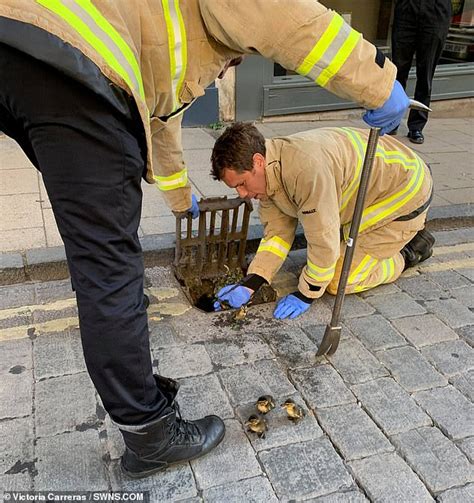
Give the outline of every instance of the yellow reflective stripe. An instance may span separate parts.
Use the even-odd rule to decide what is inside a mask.
[[[163,11],[168,35],[168,41],[170,65],[170,75],[173,98],[173,112],[177,110],[181,105],[179,99],[187,65],[187,44],[185,27],[179,4],[179,0],[162,0]]]
[[[349,277],[348,282],[350,284],[358,283],[366,279],[369,274],[372,270],[377,264],[378,260],[373,258],[369,255],[366,255],[362,260],[358,266],[357,266]]]
[[[346,207],[357,189],[360,183],[360,179],[364,155],[364,145],[360,136],[356,132],[351,130],[348,128],[341,128],[348,136],[356,151],[357,155],[357,165],[355,171],[354,176],[349,185],[343,193],[342,196],[340,212],[342,212]]]
[[[312,79],[318,84],[325,87],[331,78],[335,76],[350,55],[360,39],[361,35],[344,22],[343,18],[334,12],[334,16],[326,29],[309,54],[305,57],[302,64],[298,67],[297,72]]]
[[[359,285],[355,287],[354,292],[361,292],[375,287],[388,282],[393,276],[395,272],[395,262],[393,258],[389,258],[391,259],[386,259],[380,262],[380,265],[382,269],[380,279],[379,281],[373,284]]]
[[[36,0],[41,5],[59,16],[70,26],[92,47],[100,54],[105,61],[116,73],[120,75],[130,88],[135,90],[145,100],[143,85],[139,66],[132,51],[119,34],[93,5],[86,0]]]
[[[283,259],[285,259],[291,249],[291,245],[278,236],[275,236],[267,240],[262,239],[258,248],[257,253],[266,251],[274,254]]]
[[[308,259],[307,261],[306,272],[308,276],[317,281],[320,282],[330,281],[333,277],[335,272],[336,261],[331,267],[325,268],[318,266],[313,263]]]
[[[188,177],[186,167],[182,170],[172,175],[166,176],[161,176],[155,175],[154,179],[159,189],[163,191],[173,190],[179,188],[187,186]]]

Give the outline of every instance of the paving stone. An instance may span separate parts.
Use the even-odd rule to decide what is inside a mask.
[[[342,311],[342,319],[346,322],[352,318],[367,316],[374,313],[375,311],[374,307],[369,304],[361,297],[357,295],[347,295],[344,300],[344,307]],[[325,302],[327,303],[332,311],[335,300],[335,297],[329,295],[324,297]]]
[[[400,450],[403,456],[411,467],[420,477],[432,492],[438,492],[456,486],[463,485],[474,480],[474,469],[462,452],[435,427],[426,427],[406,432],[393,436],[392,440]]]
[[[172,466],[163,471],[157,473],[152,476],[139,479],[132,479],[123,474],[119,462],[113,462],[109,468],[112,491],[131,491],[136,492],[147,491],[149,494],[149,502],[167,502],[182,501],[190,497],[197,495],[197,490],[192,471],[188,463],[184,463]]]
[[[104,442],[105,448],[109,454],[111,460],[115,460],[120,458],[124,452],[125,446],[122,435],[119,430],[117,426],[113,423],[108,414],[107,414],[104,420],[104,429],[100,433],[100,437]]]
[[[259,454],[260,459],[274,489],[281,501],[298,501],[331,493],[351,487],[353,482],[342,461],[329,441],[325,437],[317,440],[296,444],[292,444],[265,451]]]
[[[108,490],[108,484],[105,469],[101,456],[98,431],[93,430],[67,433],[50,437],[41,438],[37,440],[36,449],[37,463],[36,461],[37,474],[35,478],[35,489],[39,491],[53,490],[64,491],[79,491]]]
[[[203,489],[261,475],[261,469],[250,443],[247,439],[240,424],[234,420],[225,420],[226,428],[226,433],[222,442],[207,455],[191,462],[192,467],[199,487]]]
[[[225,485],[211,488],[207,490],[203,491],[203,498],[206,503],[220,503],[224,502],[229,503],[276,503],[278,500],[268,479],[264,477],[256,477],[254,478],[242,480]]]
[[[8,420],[0,422],[0,474],[11,472],[16,473],[20,470],[25,469],[28,464],[33,465],[34,452],[33,451],[33,441],[34,437],[33,430],[33,422],[31,416],[28,417]]]
[[[32,344],[30,339],[16,339],[12,340],[0,341],[0,353],[1,357],[0,362],[0,374],[18,374],[32,368]]]
[[[426,302],[426,308],[438,317],[448,325],[453,328],[458,328],[466,325],[470,325],[474,324],[474,314],[465,306],[453,299],[446,299],[448,300],[432,301]]]
[[[364,495],[364,494],[356,490],[349,490],[349,491],[333,493],[328,495],[316,498],[312,498],[304,501],[307,503],[364,503],[369,501]]]
[[[64,301],[57,301],[54,306],[49,305],[47,309],[35,308],[32,312],[32,324],[37,324],[44,323],[52,321],[63,318],[77,318],[78,314],[77,305],[62,305],[66,303],[70,304],[71,300],[66,300]]]
[[[222,387],[215,373],[210,375],[187,378],[180,380],[180,388],[177,397],[181,412],[184,418],[189,419],[199,419],[210,414],[214,414],[224,419],[233,417],[234,413],[227,396]]]
[[[367,301],[381,313],[385,317],[391,320],[394,319],[409,316],[418,315],[426,313],[426,310],[412,298],[404,292],[386,295],[379,295],[367,298]]]
[[[247,431],[247,435],[251,442],[253,447],[257,452],[292,443],[298,443],[322,437],[323,433],[316,420],[313,414],[307,407],[302,399],[298,394],[274,397],[276,406],[272,411],[263,416],[268,424],[269,428],[266,434],[265,438],[260,438],[254,433]],[[296,423],[289,420],[285,410],[280,406],[287,398],[291,398],[295,403],[305,411],[305,417]],[[245,423],[250,416],[256,414],[257,412],[254,404],[247,404],[237,408],[237,413],[246,431]]]
[[[474,371],[470,371],[463,374],[454,377],[450,379],[450,383],[463,394],[472,401],[474,402]]]
[[[316,358],[317,347],[307,336],[302,329],[293,329],[291,330],[282,330],[276,331],[266,336],[268,342],[281,361],[282,361],[291,368],[303,367],[304,366],[314,365]]]
[[[469,325],[467,326],[461,327],[457,329],[456,328],[456,333],[458,333],[460,337],[461,337],[472,347],[474,347],[474,325]]]
[[[78,330],[68,330],[61,333],[42,334],[35,339],[33,345],[33,353],[36,379],[41,379],[45,377],[49,377],[82,372],[86,370],[80,337]]]
[[[386,434],[391,435],[419,427],[424,426],[430,426],[432,423],[429,417],[416,403],[410,395],[406,392],[391,378],[383,378],[363,384],[352,386],[352,390],[356,395],[358,399],[373,419]]]
[[[459,302],[469,308],[474,309],[474,285],[469,285],[471,286],[462,287],[451,291],[451,295]]]
[[[425,275],[419,275],[409,278],[399,278],[397,281],[398,286],[416,300],[437,300],[441,298],[447,298],[448,296],[446,290],[427,278]]]
[[[471,438],[464,439],[458,442],[458,446],[461,450],[467,456],[471,463],[474,463],[474,437],[469,437]]]
[[[424,273],[424,275],[435,283],[439,285],[443,289],[452,290],[466,286],[470,284],[468,280],[457,272],[452,270],[448,270],[446,271],[441,271]]]
[[[53,378],[42,381],[36,383],[35,394],[35,415],[36,433],[38,437],[50,436],[67,431],[88,429],[96,426],[97,421],[96,410],[95,390],[87,373],[81,373]]]
[[[390,371],[400,385],[410,392],[432,388],[438,386],[443,386],[447,384],[446,378],[437,372],[416,349],[409,347],[402,347],[378,352],[377,355]]]
[[[377,455],[364,459],[350,462],[349,464],[354,474],[372,501],[391,503],[395,501],[416,502],[430,502],[435,501],[417,476],[403,460],[395,453]]]
[[[382,295],[382,296],[391,294],[400,293],[401,291],[399,287],[396,284],[393,283],[381,285],[375,288],[360,293],[359,296],[365,299],[376,296]]]
[[[0,329],[6,329],[14,327],[22,326],[31,325],[32,321],[32,315],[31,311],[29,307],[24,307],[20,308],[15,308],[9,309],[5,311],[0,311]]]
[[[194,345],[169,347],[155,350],[152,352],[158,361],[159,374],[176,379],[186,377],[206,374],[212,371],[212,363],[208,355],[204,346],[199,343]]]
[[[8,309],[23,306],[31,305],[35,303],[35,288],[34,284],[28,283],[23,283],[25,284],[0,286],[0,310]]]
[[[358,459],[378,453],[392,451],[393,447],[390,443],[365,412],[358,406],[354,404],[350,404],[324,409],[317,410],[317,415],[323,428],[341,452],[346,460]]]
[[[474,282],[474,268],[470,267],[472,268],[462,268],[458,269],[458,272],[466,278],[472,282]]]
[[[305,398],[311,408],[316,409],[355,402],[356,399],[335,369],[331,365],[321,364],[309,368],[290,371],[291,378],[297,388]]]
[[[0,382],[0,419],[27,416],[32,413],[33,391],[33,378],[31,370],[26,370],[19,374],[6,374],[1,377]]]
[[[62,299],[66,299],[75,298],[75,293],[72,289],[71,282],[70,280],[61,280],[57,281],[48,281],[35,283],[36,302],[39,304],[44,304],[53,302]]]
[[[413,316],[405,318],[401,318],[393,321],[394,326],[417,348],[450,340],[457,340],[458,336],[452,329],[442,322],[432,314],[417,316]]]
[[[308,324],[301,327],[310,340],[318,347],[319,347],[323,339],[327,324]],[[341,337],[340,339],[341,343],[350,337],[350,332],[346,325],[342,323]],[[316,357],[316,361],[319,359]]]
[[[0,475],[0,501],[7,501],[4,497],[3,491],[31,491],[33,486],[32,477],[28,472],[25,472],[12,475]]]
[[[347,321],[346,324],[352,332],[369,350],[374,351],[383,350],[406,345],[406,341],[383,316],[375,314],[370,316],[352,319]]]
[[[422,354],[441,372],[446,375],[451,376],[466,372],[474,368],[474,349],[461,340],[456,340],[428,346],[422,349]]]
[[[441,503],[459,503],[470,502],[474,501],[474,484],[469,484],[461,488],[456,488],[448,490],[438,495],[437,500]]]
[[[331,363],[341,375],[345,382],[351,384],[357,384],[381,377],[388,376],[390,372],[356,339],[352,337],[340,344],[336,353],[328,357]]]
[[[456,389],[450,385],[446,387],[423,391],[414,394],[415,399],[426,411],[433,419],[442,431],[449,437],[455,440],[467,437],[474,435],[474,405]]]
[[[229,336],[228,338],[211,342],[205,344],[206,349],[214,365],[218,367],[227,367],[246,363],[250,363],[262,359],[271,359],[275,356],[265,342],[256,334],[248,333],[235,336]]]
[[[261,395],[269,394],[273,396],[280,395],[291,394],[296,391],[281,368],[274,360],[262,360],[249,365],[243,365],[232,368],[227,368],[219,371],[218,375],[233,405],[238,405],[253,402]]]
[[[150,342],[150,349],[157,349],[162,347],[175,346],[183,344],[177,335],[173,327],[168,323],[162,321],[158,322],[150,322],[149,324],[150,336],[149,334]]]

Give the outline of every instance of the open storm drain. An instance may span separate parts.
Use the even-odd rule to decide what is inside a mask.
[[[247,267],[245,253],[250,215],[253,208],[250,201],[239,198],[227,199],[227,197],[202,199],[199,203],[200,214],[196,225],[189,214],[176,214],[176,241],[174,267],[175,274],[190,302],[196,307],[206,312],[213,312],[216,293],[224,286],[240,281],[246,273]],[[252,305],[275,301],[277,293],[270,285],[263,285],[252,299]]]

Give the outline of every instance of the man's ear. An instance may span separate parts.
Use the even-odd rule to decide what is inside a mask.
[[[258,153],[255,153],[252,158],[253,162],[253,169],[260,171],[265,168],[265,164],[266,162],[265,158],[262,154]]]

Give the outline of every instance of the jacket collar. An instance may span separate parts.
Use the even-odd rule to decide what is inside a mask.
[[[273,139],[266,140],[266,166],[265,171],[267,196],[272,197],[281,187],[281,166],[280,162],[281,156],[281,146]]]

